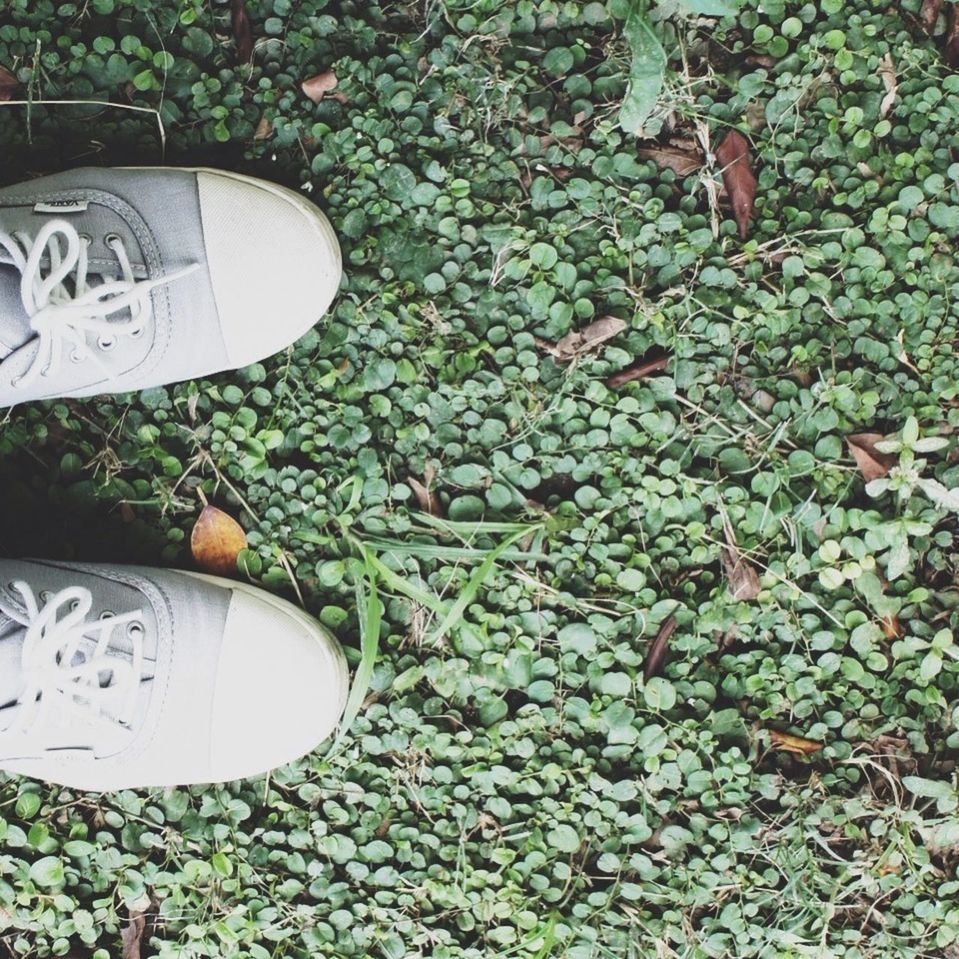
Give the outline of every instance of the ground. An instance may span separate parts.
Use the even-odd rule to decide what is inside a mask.
[[[343,244],[346,278],[332,314],[290,351],[242,371],[134,395],[16,407],[0,420],[0,548],[7,554],[190,565],[189,537],[204,497],[242,522],[250,541],[237,572],[311,609],[344,642],[359,673],[351,728],[330,747],[263,780],[206,788],[86,796],[7,776],[0,783],[0,954],[116,957],[156,956],[608,959],[952,957],[959,954],[956,651],[957,328],[959,201],[959,77],[949,65],[951,21],[930,2],[665,2],[657,6],[515,0],[396,2],[145,0],[7,0],[0,15],[0,96],[32,101],[0,108],[4,183],[89,162],[216,165],[303,188],[327,212]],[[623,321],[602,344],[562,339],[607,315]],[[652,35],[667,53],[664,84],[645,74]],[[739,168],[720,158],[731,130],[742,135]],[[752,204],[746,165],[759,179]]]

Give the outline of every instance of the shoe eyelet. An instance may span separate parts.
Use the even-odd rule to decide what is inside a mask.
[[[78,236],[81,242],[86,246],[90,246],[93,242],[93,238],[89,234],[83,233],[79,233]]]
[[[69,355],[70,361],[73,363],[78,363],[82,361],[83,357],[81,353],[76,350],[72,350]]]
[[[52,596],[51,591],[47,590],[41,590],[39,594],[39,598],[41,602],[45,603],[49,601]]]
[[[132,640],[138,640],[143,638],[145,631],[142,623],[138,621],[131,621],[127,626],[127,630],[126,630],[128,638]]]
[[[117,340],[114,336],[101,335],[97,341],[98,346],[101,351],[108,352],[116,346]]]
[[[118,243],[122,243],[122,238],[117,234],[112,232],[105,235],[104,240],[104,244],[111,247]]]
[[[69,610],[71,613],[76,611],[79,607],[79,600],[72,600],[69,605]]]
[[[100,613],[99,618],[101,621],[113,618],[115,615],[114,611],[106,609]]]
[[[142,337],[144,333],[144,327],[140,327],[131,331],[127,334],[133,339],[138,339]]]

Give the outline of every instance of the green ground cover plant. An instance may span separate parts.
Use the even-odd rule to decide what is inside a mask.
[[[348,645],[360,676],[347,727],[327,749],[255,783],[94,797],[6,777],[0,783],[0,953],[14,957],[283,957],[896,959],[959,956],[957,616],[959,101],[951,4],[862,0],[625,3],[480,0],[383,1],[7,0],[0,9],[2,182],[88,163],[220,165],[311,191],[342,239],[347,277],[333,314],[289,352],[231,375],[127,396],[14,408],[0,419],[0,546],[6,554],[190,565],[189,534],[206,499],[237,517],[249,536],[238,573],[302,602]]]

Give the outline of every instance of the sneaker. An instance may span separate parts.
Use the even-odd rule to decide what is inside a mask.
[[[254,776],[307,754],[328,737],[344,711],[348,688],[347,662],[337,641],[297,607],[249,585],[197,574],[138,567],[0,560],[0,769],[80,789],[97,791],[229,781]]]
[[[88,169],[71,171],[0,189],[0,408],[31,400],[133,391],[242,367],[282,350],[307,332],[325,312],[338,291],[342,260],[336,238],[326,217],[300,194],[264,181],[212,169]]]

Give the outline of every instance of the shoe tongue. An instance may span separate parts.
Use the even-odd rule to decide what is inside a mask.
[[[23,307],[20,296],[20,272],[14,267],[0,262],[0,361],[34,336],[30,326],[29,318]]]

